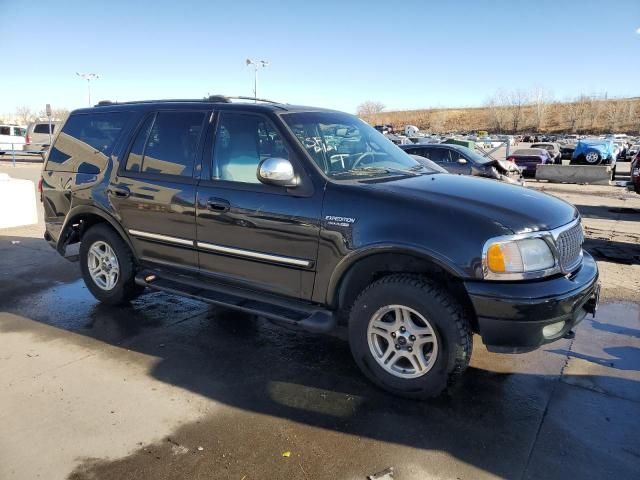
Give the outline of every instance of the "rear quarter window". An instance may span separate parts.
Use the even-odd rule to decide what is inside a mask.
[[[106,164],[109,156],[112,152],[115,144],[132,114],[131,112],[96,112],[85,114],[72,114],[64,125],[56,139],[49,154],[45,170],[54,171],[77,172],[80,165],[88,164],[102,171]]]

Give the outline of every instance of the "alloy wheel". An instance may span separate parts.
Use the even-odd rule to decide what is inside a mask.
[[[114,251],[110,245],[103,241],[95,241],[88,250],[87,260],[89,273],[94,283],[100,288],[107,291],[112,290],[117,283],[120,271],[117,257]]]
[[[376,362],[387,372],[397,377],[405,379],[418,378],[428,373],[435,363],[438,355],[438,339],[432,326],[425,317],[412,308],[400,305],[389,305],[381,308],[371,317],[367,332],[369,349]]]

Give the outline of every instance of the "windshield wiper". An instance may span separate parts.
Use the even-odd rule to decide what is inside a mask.
[[[355,175],[373,173],[373,174],[377,173],[384,174],[386,173],[413,176],[418,176],[422,174],[418,172],[411,169],[415,168],[412,167],[408,170],[391,168],[385,167],[360,167],[340,172],[333,173],[332,176],[345,175]]]

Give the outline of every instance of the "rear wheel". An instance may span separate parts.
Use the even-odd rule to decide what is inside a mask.
[[[472,350],[472,339],[468,319],[462,307],[445,292],[428,279],[414,275],[399,274],[385,277],[375,282],[362,292],[352,307],[349,323],[349,341],[355,361],[370,380],[387,391],[410,398],[428,398],[440,394],[452,379],[463,372],[468,365]]]
[[[99,224],[90,228],[83,236],[80,247],[80,263],[84,282],[94,297],[106,304],[115,305],[126,303],[139,295],[144,291],[144,287],[135,284],[135,261],[130,249],[120,236],[110,227],[104,224]]]

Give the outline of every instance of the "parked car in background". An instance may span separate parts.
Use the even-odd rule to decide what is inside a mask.
[[[555,164],[561,164],[562,156],[560,149],[560,146],[556,143],[546,142],[544,143],[535,143],[530,146],[530,148],[540,148],[548,151],[550,154]]]
[[[481,155],[470,149],[459,145],[451,144],[431,144],[427,145],[400,145],[400,148],[412,155],[417,155],[428,159],[439,165],[450,173],[455,174],[486,177],[511,183],[520,183],[522,179],[519,169],[510,169],[508,165],[504,165],[495,159]]]
[[[640,144],[634,144],[629,147],[629,148],[627,152],[627,158],[631,161],[633,161],[634,157],[640,152]]]
[[[572,158],[574,150],[575,150],[576,143],[565,143],[560,146],[561,159],[565,159],[569,160]]]
[[[45,151],[49,148],[49,143],[55,133],[61,122],[57,121],[53,121],[51,124],[51,133],[49,130],[50,125],[49,122],[33,122],[29,124],[26,130],[25,144],[24,149],[25,151],[36,152]]]
[[[554,162],[550,154],[547,150],[540,148],[529,148],[525,149],[520,149],[516,150],[507,157],[507,160],[513,163],[522,169],[522,175],[525,177],[531,177],[535,176],[537,165],[542,164],[553,164]]]
[[[616,148],[614,142],[609,139],[583,139],[579,140],[572,155],[571,164],[582,164],[593,165],[606,164],[615,165],[616,161]]]
[[[25,135],[26,131],[25,127],[14,125],[0,125],[0,155],[13,150],[18,151],[22,151],[25,143]]]
[[[636,193],[640,194],[640,153],[636,153],[635,157],[631,161],[631,169],[630,167],[631,180],[628,184],[628,189],[636,192]]]

